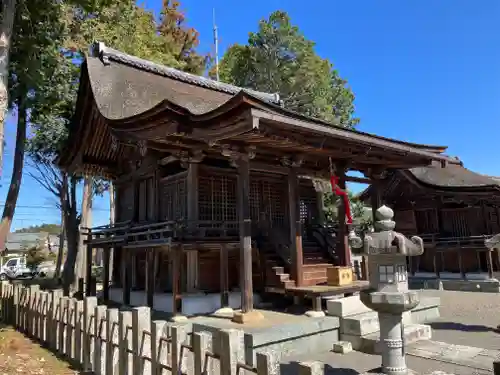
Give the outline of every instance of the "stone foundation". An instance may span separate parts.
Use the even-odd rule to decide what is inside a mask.
[[[454,279],[442,279],[418,277],[409,277],[409,286],[413,289],[430,289],[441,290],[458,291],[475,292],[496,293],[500,293],[500,282],[495,279],[474,279],[470,280]]]
[[[353,349],[373,354],[381,352],[378,345],[380,328],[378,314],[363,304],[358,296],[349,297],[327,301],[328,315],[340,318],[340,340],[351,342]],[[403,313],[403,321],[404,327],[405,343],[408,344],[421,340],[430,339],[432,335],[431,328],[423,323],[435,321],[439,316],[439,309],[440,299],[437,297],[423,297],[420,303],[413,310]]]
[[[295,316],[293,320],[287,321],[283,318],[283,324],[275,321],[268,325],[265,319],[254,326],[238,325],[226,319],[207,317],[196,317],[186,322],[189,331],[198,332],[206,331],[215,334],[222,329],[236,328],[244,331],[245,355],[246,362],[255,364],[257,352],[262,353],[281,353],[281,357],[294,356],[299,356],[318,353],[332,348],[332,344],[339,342],[339,333],[340,323],[338,318],[334,317],[311,318],[303,316],[299,318]]]

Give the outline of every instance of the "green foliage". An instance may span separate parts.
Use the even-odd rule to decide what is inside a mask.
[[[27,252],[26,263],[28,267],[35,267],[39,264],[45,261],[55,261],[56,257],[56,253],[49,252],[38,247],[34,246],[30,248],[29,248]]]
[[[260,21],[258,31],[249,34],[248,45],[234,45],[227,50],[220,64],[220,76],[222,81],[239,86],[266,92],[279,92],[286,108],[303,114],[347,127],[353,127],[360,121],[354,116],[354,94],[327,59],[323,59],[314,52],[315,43],[306,38],[297,27],[293,25],[287,13],[280,11],[276,11],[270,15],[268,19]]]
[[[25,228],[21,228],[15,231],[15,233],[38,233],[43,232],[51,234],[58,235],[61,233],[61,226],[58,224],[47,224],[43,223],[45,224],[30,226]]]
[[[366,230],[371,224],[371,219],[366,210],[366,206],[356,195],[349,191],[348,190],[348,195],[351,208],[351,215],[352,215],[354,224]],[[341,198],[330,192],[324,194],[324,200],[325,214],[327,221],[332,222],[336,222],[338,219],[338,210]]]

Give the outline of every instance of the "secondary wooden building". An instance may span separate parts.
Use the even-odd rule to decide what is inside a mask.
[[[319,225],[322,219],[321,200],[313,182],[315,178],[329,179],[331,162],[339,179],[339,187],[345,188],[347,170],[360,171],[370,178],[376,178],[387,168],[406,168],[427,165],[434,160],[452,162],[449,158],[435,153],[426,146],[412,144],[345,129],[283,109],[278,95],[252,91],[188,74],[125,54],[98,44],[92,57],[87,57],[83,65],[75,118],[71,127],[68,144],[60,159],[60,166],[76,173],[100,176],[113,180],[117,188],[118,224],[111,228],[93,228],[88,246],[106,249],[105,268],[108,273],[110,248],[114,249],[113,282],[123,288],[123,303],[130,304],[130,289],[147,289],[147,303],[153,305],[155,292],[172,292],[172,312],[178,313],[193,294],[216,292],[222,295],[220,305],[227,306],[232,291],[240,290],[242,313],[252,312],[254,292],[269,288],[286,289],[317,285],[326,282],[326,267],[351,264],[345,220],[341,219],[335,245]]]
[[[500,184],[496,179],[473,172],[464,167],[462,162],[457,159],[458,163],[446,163],[436,162],[429,166],[389,172],[376,186],[372,185],[362,193],[363,199],[368,203],[374,188],[380,191],[380,200],[394,208],[397,225],[397,230],[408,235],[416,234],[425,240],[425,253],[413,262],[412,272],[431,272],[439,276],[443,273],[458,273],[464,278],[473,273],[487,273],[491,276],[493,272],[499,270],[498,254],[488,251],[484,244],[485,239],[500,232]],[[439,151],[445,151],[444,147]]]

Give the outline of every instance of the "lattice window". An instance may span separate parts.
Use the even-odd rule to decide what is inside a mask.
[[[442,211],[442,221],[444,236],[449,237],[466,237],[471,235],[471,231],[468,222],[467,217],[467,213],[466,209],[446,209]]]
[[[201,221],[237,221],[237,202],[236,198],[237,182],[236,176],[231,176],[215,174],[212,176],[204,176],[199,178],[199,216]]]
[[[434,209],[423,209],[421,210],[415,210],[415,218],[417,229],[419,234],[426,234],[437,233],[439,229],[438,230],[437,211]]]
[[[316,193],[312,185],[308,180],[307,185],[303,183],[304,184],[299,185],[300,203],[300,209],[299,213],[302,224],[306,224],[307,223],[312,224],[315,218],[317,218],[318,214],[317,202]]]
[[[160,185],[160,189],[161,193],[160,197],[161,207],[161,218],[164,220],[172,220],[187,219],[187,187],[185,174],[181,175],[171,176],[163,180]]]
[[[253,223],[257,223],[260,219],[261,202],[262,196],[261,181],[258,180],[250,182],[250,190],[249,201],[251,218]]]
[[[266,214],[270,223],[271,227],[282,227],[285,225],[287,210],[287,202],[286,185],[279,181],[274,181],[264,180],[262,183],[262,196],[264,200],[269,203],[266,206]]]
[[[490,234],[495,234],[499,232],[500,230],[499,220],[497,208],[495,207],[488,207],[489,211],[490,229]]]

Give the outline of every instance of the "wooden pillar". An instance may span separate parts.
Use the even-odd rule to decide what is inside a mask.
[[[488,249],[486,255],[488,274],[488,276],[491,280],[493,277],[493,267],[492,252],[493,250]]]
[[[351,260],[351,253],[348,241],[348,231],[346,221],[346,207],[343,199],[339,199],[338,216],[338,223],[337,244],[336,248],[339,249],[338,254],[341,263],[339,264],[342,266],[350,267],[352,263]],[[338,177],[338,187],[346,192],[346,168],[342,166],[341,167],[337,166],[336,172]]]
[[[145,274],[146,278],[145,282],[147,298],[147,306],[153,308],[154,303],[155,283],[155,258],[157,254],[156,249],[148,249],[146,253],[146,272]]]
[[[195,162],[188,163],[187,188],[187,213],[189,225],[189,229],[193,231],[197,229],[196,221],[199,219],[198,210],[198,198],[199,164]],[[186,282],[186,292],[192,292],[198,289],[198,250],[186,252],[187,263]]]
[[[303,260],[302,237],[302,233],[300,217],[300,198],[298,188],[298,177],[295,169],[293,167],[289,169],[288,180],[289,215],[291,250],[291,275],[297,286],[303,286]]]
[[[457,251],[458,255],[458,259],[459,271],[462,278],[464,281],[466,278],[466,273],[464,269],[463,260],[463,255],[462,250],[460,247]]]
[[[437,279],[441,278],[440,277],[440,272],[437,265],[437,255],[438,253],[436,249],[434,249],[433,260],[433,266],[434,272],[436,276]]]
[[[131,264],[129,270],[131,273],[131,288],[136,290],[137,286],[137,255],[136,253],[137,249],[135,249],[135,251],[129,253],[129,260]]]
[[[239,208],[240,230],[240,246],[241,280],[241,305],[242,313],[247,313],[253,311],[252,254],[251,221],[249,200],[250,188],[250,177],[249,160],[246,158],[241,158],[238,162]]]
[[[91,244],[87,244],[86,249],[86,262],[85,283],[85,295],[88,297],[92,295],[92,251],[93,249]],[[90,232],[88,238],[90,239],[91,237]]]
[[[103,286],[103,298],[105,302],[109,302],[109,291],[110,285],[111,263],[111,249],[108,245],[103,250],[104,259],[103,260],[104,265]]]
[[[226,244],[222,244],[220,250],[220,282],[221,304],[221,308],[229,307],[229,291],[228,268],[228,250]]]
[[[122,270],[121,274],[122,278],[122,303],[125,305],[130,305],[131,283],[131,274],[130,270],[131,262],[131,253],[130,249],[122,248],[122,256],[121,254],[122,262]]]
[[[182,314],[182,303],[181,280],[182,254],[183,254],[183,245],[172,246],[170,253],[171,258],[172,256],[172,297],[173,299],[172,304],[173,312],[172,310],[174,316]]]

